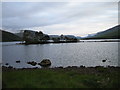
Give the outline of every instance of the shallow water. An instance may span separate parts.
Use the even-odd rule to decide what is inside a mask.
[[[107,65],[114,66],[118,66],[118,42],[87,42],[69,43],[49,44],[42,44],[24,45],[15,44],[20,42],[5,42],[3,43],[2,44],[2,62],[4,66],[7,66],[6,63],[9,63],[9,65],[14,67],[17,68],[22,68],[40,67],[39,65],[33,66],[32,66],[26,63],[29,61],[34,61],[39,62],[43,59],[47,59],[46,58],[50,59],[52,63],[51,67],[57,67],[61,66],[65,67],[70,66],[80,66],[82,65],[87,67],[102,66],[109,66]],[[17,59],[18,60],[22,61],[20,63],[16,63]],[[105,60],[106,58],[106,62],[102,62],[102,60]]]

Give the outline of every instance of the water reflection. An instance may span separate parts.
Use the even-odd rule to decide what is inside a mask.
[[[105,66],[109,65],[114,66],[118,66],[118,42],[85,42],[83,43],[73,43],[49,44],[42,44],[24,45],[19,45],[11,43],[3,44],[3,56],[2,54],[3,65],[5,65],[5,63],[8,63],[14,67],[20,68],[25,67],[32,67],[32,66],[27,64],[28,61],[34,61],[39,62],[43,59],[47,58],[51,60],[52,64],[51,67],[57,67],[61,66],[65,67],[70,66],[79,66],[83,65],[88,67],[89,66],[100,66],[98,65]],[[17,59],[18,60],[22,61],[20,63],[16,63]],[[107,59],[106,62],[103,62],[101,61],[105,59]],[[33,66],[36,67],[40,67],[38,64],[37,66]]]

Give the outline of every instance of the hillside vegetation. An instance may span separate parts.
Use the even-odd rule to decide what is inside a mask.
[[[93,36],[89,36],[85,39],[120,39],[120,25],[118,25],[116,26],[111,28],[107,30],[100,32],[99,32]]]
[[[18,41],[22,40],[20,37],[12,33],[6,31],[0,30],[0,35],[1,33],[0,38],[2,38],[0,41],[2,40],[2,42],[13,41]]]

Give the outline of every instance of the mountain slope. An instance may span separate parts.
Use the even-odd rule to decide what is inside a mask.
[[[14,33],[15,35],[22,38],[23,37],[23,33]]]
[[[120,39],[120,25],[118,25],[116,26],[111,28],[107,30],[100,32],[99,32],[93,36],[90,36],[85,39]]]
[[[12,41],[20,41],[21,39],[21,38],[14,34],[6,31],[0,30],[0,34],[3,34],[1,35],[3,36],[0,35],[0,39],[1,37],[3,42]]]

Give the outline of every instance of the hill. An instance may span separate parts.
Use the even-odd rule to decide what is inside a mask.
[[[86,37],[85,39],[120,39],[120,25],[118,25],[116,26],[104,31],[96,33],[95,35]]]
[[[21,33],[14,33],[15,35],[22,38],[23,37],[23,33],[19,32]]]
[[[1,39],[2,37],[2,42],[13,41],[21,41],[22,39],[18,36],[12,33],[2,30],[0,30],[0,34],[2,34],[0,37]]]

